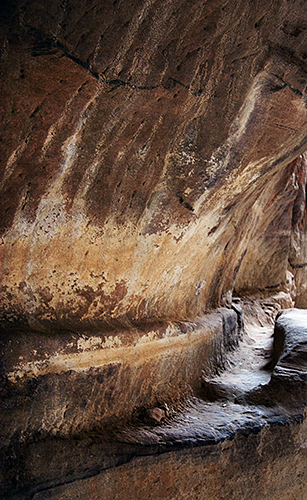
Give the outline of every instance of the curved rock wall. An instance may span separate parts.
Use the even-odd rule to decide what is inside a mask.
[[[306,375],[304,362],[286,384],[277,366],[270,384],[241,393],[255,378],[247,366],[263,369],[256,380],[269,380],[260,362],[268,366],[270,335],[274,315],[280,307],[307,307],[307,223],[306,200],[307,168],[307,33],[306,2],[299,0],[113,0],[6,0],[1,3],[1,140],[0,144],[1,297],[1,492],[7,499],[81,497],[87,500],[90,490],[101,497],[101,482],[110,480],[106,496],[153,495],[186,497],[191,490],[196,498],[218,495],[237,498],[238,474],[231,464],[249,463],[240,476],[240,497],[269,498],[274,487],[303,500],[306,488],[294,485],[281,436],[291,444],[288,451],[303,485],[306,476],[304,422]],[[233,398],[225,401],[225,382],[230,370],[217,382],[219,372],[227,366],[231,350],[241,345],[232,358],[241,384],[227,386]],[[159,464],[162,452],[166,458],[165,490],[147,471],[147,452],[151,466]],[[124,477],[132,477],[126,464],[135,456],[131,469],[146,470],[146,478],[126,483]],[[305,340],[285,361],[304,360]],[[251,336],[243,335],[242,318],[249,317]],[[254,361],[249,360],[251,344],[254,348]],[[190,466],[182,459],[191,452]],[[212,408],[214,390],[218,399]]]
[[[29,0],[3,6],[2,49],[2,169],[1,200],[3,279],[1,315],[6,325],[28,324],[36,328],[101,328],[145,321],[188,320],[219,305],[229,303],[235,282],[238,292],[268,291],[285,285],[289,254],[292,272],[297,275],[299,305],[306,305],[306,296],[305,271],[306,225],[304,160],[296,160],[307,148],[306,76],[306,41],[305,6],[298,1],[259,2],[233,1],[173,1],[96,2],[43,2]]]
[[[294,271],[297,290],[295,303],[297,307],[306,308],[307,306],[307,202],[307,154],[305,153],[297,163],[296,168],[297,197],[296,197],[293,209],[292,220],[292,228],[293,228],[291,236],[289,260],[290,268]]]

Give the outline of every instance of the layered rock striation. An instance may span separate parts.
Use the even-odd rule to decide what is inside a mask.
[[[59,473],[56,464],[51,480],[39,458],[37,470],[32,469],[36,452],[49,454],[54,442],[71,461],[74,438],[85,439],[76,470],[82,470],[82,452],[87,457],[89,435],[99,436],[118,466],[121,457],[118,429],[142,421],[150,425],[171,417],[197,395],[208,398],[229,393],[220,381],[214,380],[228,365],[229,354],[244,339],[241,300],[244,296],[243,316],[260,330],[267,321],[271,326],[279,308],[307,308],[307,48],[306,6],[300,1],[195,0],[70,1],[15,0],[1,4],[1,185],[1,372],[5,495],[28,495],[33,480],[32,497],[41,498]],[[277,366],[266,391],[251,391],[240,400],[241,385],[235,389],[237,400],[231,404],[263,405],[278,385]],[[304,415],[304,375],[302,381],[293,426],[293,454],[304,428],[294,426]],[[63,466],[63,483],[78,479]],[[175,440],[187,431],[178,426]],[[103,466],[93,462],[92,474]]]
[[[286,287],[288,262],[293,274],[305,272],[306,224],[306,159],[302,155],[306,149],[306,32],[303,8],[299,2],[260,3],[231,2],[135,2],[128,7],[124,2],[79,4],[54,2],[46,8],[34,0],[6,6],[7,21],[2,30],[2,89],[2,240],[3,266],[2,319],[7,325],[26,324],[42,329],[59,328],[79,329],[119,325],[130,326],[132,322],[150,321],[189,320],[210,309],[230,302],[234,286],[245,293],[265,292]],[[297,278],[300,306],[306,304],[305,279]]]

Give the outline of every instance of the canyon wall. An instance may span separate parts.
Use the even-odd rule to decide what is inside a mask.
[[[8,483],[5,495],[29,487],[34,476],[27,476],[26,458],[37,442],[57,437],[68,439],[98,433],[106,439],[118,426],[144,415],[165,415],[201,390],[204,377],[212,377],[227,367],[227,356],[243,339],[242,303],[250,312],[256,300],[264,322],[255,319],[257,328],[272,327],[277,308],[307,308],[307,29],[306,2],[299,0],[131,0],[51,0],[12,0],[1,4],[1,140],[0,144],[1,172],[1,370],[4,476]]]
[[[130,326],[132,322],[186,320],[230,301],[234,286],[245,294],[285,287],[288,264],[294,275],[306,269],[306,159],[302,155],[306,149],[306,26],[301,2],[208,2],[160,1],[84,3],[52,2],[46,6],[34,0],[6,6],[7,23],[2,29],[2,108],[3,126],[1,160],[3,170],[1,203],[3,270],[1,315],[5,324],[47,329],[56,328],[88,329],[109,326]],[[296,278],[300,304],[307,304],[304,279]]]

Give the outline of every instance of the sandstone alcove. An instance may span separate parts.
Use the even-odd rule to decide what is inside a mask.
[[[117,498],[218,499],[307,499],[306,435],[307,235],[306,194],[307,176],[307,3],[300,0],[167,0],[50,0],[13,0],[1,4],[1,345],[2,497],[9,499]]]

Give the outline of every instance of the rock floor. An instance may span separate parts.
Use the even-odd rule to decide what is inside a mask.
[[[238,428],[265,425],[268,419],[278,417],[280,413],[279,407],[270,408],[253,405],[238,404],[235,400],[237,396],[269,383],[272,372],[267,366],[272,355],[274,327],[267,322],[265,326],[249,324],[245,328],[245,334],[237,349],[229,354],[227,369],[214,378],[204,379],[203,384],[203,390],[198,394],[194,394],[185,404],[183,408],[168,418],[160,426],[133,426],[119,433],[117,438],[126,442],[147,444],[177,442],[191,442],[195,441],[216,442],[233,434]]]
[[[278,343],[276,326],[263,322],[257,326],[252,322],[245,324],[245,333],[237,349],[230,353],[226,369],[215,377],[203,379],[203,387],[175,409],[165,407],[153,412],[141,421],[141,417],[109,435],[109,439],[98,433],[73,440],[47,439],[43,442],[33,443],[19,454],[24,454],[24,473],[33,476],[33,485],[8,495],[4,498],[15,500],[31,499],[36,500],[92,499],[102,500],[112,498],[122,500],[137,498],[141,500],[155,498],[176,499],[223,500],[241,499],[264,500],[270,498],[306,500],[307,473],[306,462],[307,444],[305,411],[307,395],[306,345],[307,341],[307,311],[292,310],[293,317],[286,327],[284,349]],[[280,351],[278,362],[273,367],[271,362],[277,344]],[[284,317],[281,313],[280,325],[284,328]],[[290,368],[292,350],[294,365]]]

